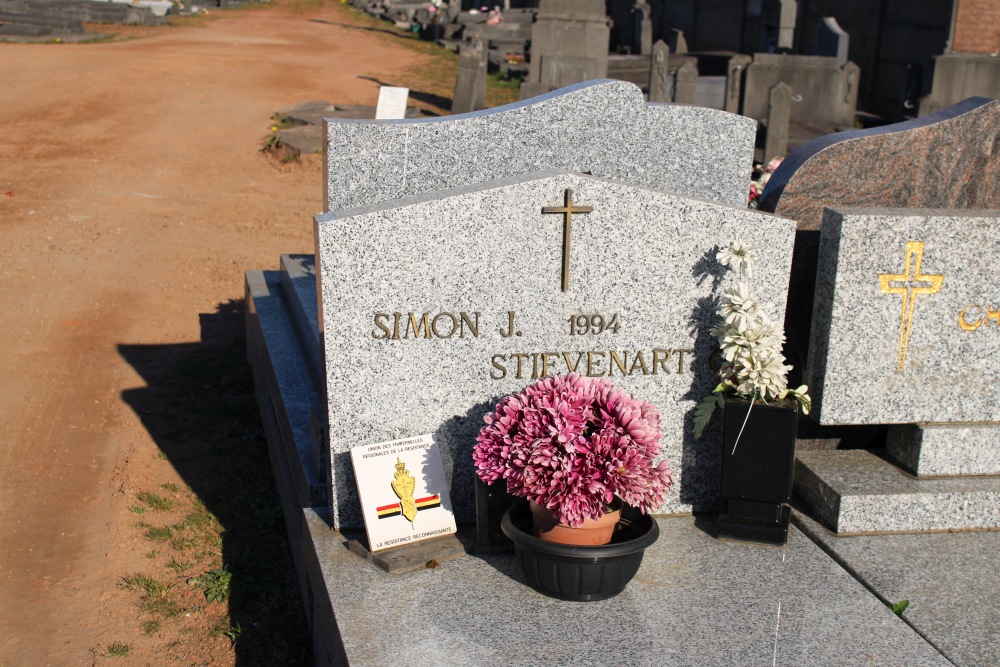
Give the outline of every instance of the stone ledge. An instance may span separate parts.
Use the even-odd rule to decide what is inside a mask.
[[[1000,477],[986,477],[919,479],[909,475],[869,450],[840,450],[821,452],[800,452],[797,457],[795,471],[795,491],[829,527],[839,534],[861,534],[961,530],[1000,529]]]

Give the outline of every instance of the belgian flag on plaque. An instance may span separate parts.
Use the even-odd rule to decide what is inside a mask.
[[[415,437],[356,447],[350,450],[371,552],[457,532],[439,449],[432,433]]]

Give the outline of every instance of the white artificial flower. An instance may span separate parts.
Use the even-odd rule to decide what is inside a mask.
[[[737,270],[742,275],[748,278],[752,278],[752,267],[756,259],[756,255],[750,247],[737,241],[732,241],[728,247],[718,252],[716,256],[717,260],[724,266],[729,266]]]

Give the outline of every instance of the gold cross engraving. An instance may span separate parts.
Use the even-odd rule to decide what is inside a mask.
[[[897,371],[902,372],[905,366],[917,294],[935,294],[940,291],[944,280],[944,275],[921,274],[921,266],[924,249],[924,241],[907,241],[905,248],[905,260],[903,272],[899,274],[879,274],[881,292],[888,294],[899,294],[903,295],[900,325]]]
[[[565,189],[565,206],[561,207],[542,207],[542,213],[557,213],[564,214],[564,233],[563,256],[562,279],[562,292],[569,291],[570,253],[572,213],[588,213],[593,211],[592,207],[586,206],[574,207],[572,199],[574,195],[572,189]]]

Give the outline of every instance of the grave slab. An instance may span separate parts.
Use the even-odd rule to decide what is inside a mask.
[[[857,534],[990,529],[1000,528],[1000,477],[985,476],[930,479],[917,479],[885,460],[883,450],[840,450],[832,451],[800,452],[795,459],[794,492],[807,502],[821,520],[838,534]]]
[[[889,427],[886,445],[888,456],[900,466],[918,476],[1000,475],[1000,424],[914,424]]]
[[[583,83],[511,105],[447,118],[372,122],[330,119],[325,120],[327,154],[326,211],[332,211],[548,169],[585,172],[727,204],[746,206],[756,128],[754,120],[717,110],[667,105],[646,105],[641,90],[632,84],[604,80]]]
[[[1000,332],[1000,279],[994,267],[995,252],[1000,246],[1000,211],[835,208],[826,210],[821,236],[806,377],[813,399],[813,416],[822,424],[891,424],[925,422],[1000,422],[1000,395],[986,388],[1000,386],[1000,367],[983,361],[995,358]]]
[[[720,246],[738,238],[756,250],[754,292],[782,318],[794,230],[794,221],[587,175],[545,172],[317,217],[316,232],[325,346],[334,518],[337,528],[361,526],[347,451],[354,446],[433,432],[438,435],[458,522],[472,522],[474,501],[471,449],[487,413],[500,399],[539,378],[573,371],[594,377],[607,377],[617,386],[653,404],[660,411],[663,449],[675,472],[675,484],[658,513],[683,513],[717,507],[718,433],[695,441],[691,435],[694,407],[718,382],[707,361],[717,345],[708,332],[715,321],[715,298],[725,282],[725,270],[714,258]],[[580,208],[569,223],[566,214],[544,211],[567,203]]]
[[[883,602],[893,604],[905,599],[911,601],[901,617],[957,667],[970,667],[1000,664],[1000,571],[996,566],[996,555],[1000,549],[1000,531],[976,532],[838,537],[810,518],[796,513],[795,524],[828,552]]]
[[[476,554],[396,578],[376,570],[345,547],[346,537],[328,527],[326,516],[307,508],[305,546],[309,581],[314,587],[314,626],[328,629],[316,634],[315,656],[318,664],[385,665],[510,665],[621,664],[664,667],[680,665],[819,665],[890,664],[949,665],[948,661],[804,535],[793,528],[788,548],[779,549],[720,542],[701,530],[692,517],[658,519],[661,537],[647,552],[638,574],[620,596],[601,602],[576,603],[547,598],[528,587],[512,555]]]

